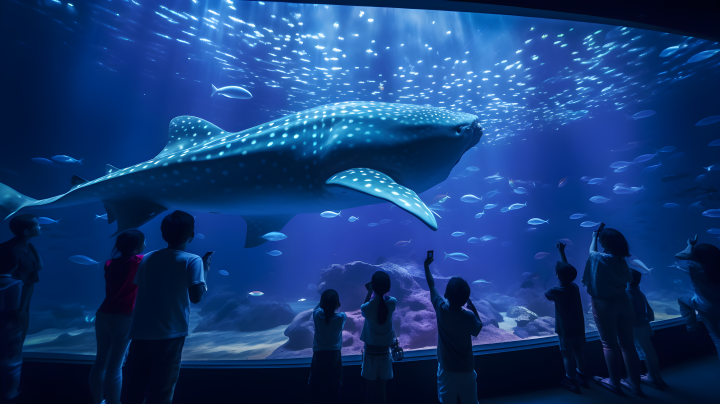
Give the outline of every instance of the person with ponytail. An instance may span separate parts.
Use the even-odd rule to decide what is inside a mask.
[[[688,269],[683,271],[689,274],[695,295],[682,297],[678,299],[681,315],[685,319],[688,331],[694,331],[698,329],[697,317],[699,316],[712,339],[720,359],[720,248],[710,244],[697,244],[697,235],[689,239],[685,250],[675,255],[677,259],[688,260]]]
[[[393,378],[390,348],[396,341],[396,337],[392,322],[392,314],[395,309],[397,301],[394,297],[384,296],[390,291],[391,285],[390,275],[383,271],[377,271],[372,275],[372,280],[365,285],[368,292],[364,303],[361,307],[361,312],[365,320],[360,338],[365,344],[363,352],[363,359],[361,376],[368,380],[366,399],[366,403],[386,403],[385,395],[386,381]]]
[[[332,289],[327,289],[322,294],[319,303],[312,312],[314,326],[313,353],[309,383],[311,399],[312,403],[332,404],[340,403],[340,390],[342,378],[342,367],[341,352],[343,339],[342,333],[347,316],[344,312],[335,313],[337,309],[341,306],[338,293]]]
[[[89,381],[93,404],[119,404],[122,382],[122,366],[130,341],[128,337],[137,293],[137,286],[133,282],[143,255],[139,255],[145,250],[145,237],[143,233],[137,230],[128,230],[118,235],[110,259],[105,263],[104,272],[106,283],[106,297],[95,315],[95,326],[97,345],[97,353],[95,362],[90,372]]]

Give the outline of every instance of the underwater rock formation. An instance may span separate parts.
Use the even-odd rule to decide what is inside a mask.
[[[518,306],[523,306],[540,316],[554,316],[554,304],[545,297],[544,290],[537,288],[520,288],[512,294],[515,299],[516,298]]]
[[[553,317],[545,316],[529,322],[524,326],[513,327],[514,334],[521,338],[544,336],[555,335],[555,320]]]
[[[55,305],[53,306],[40,304],[32,309],[38,308],[41,310],[31,310],[30,314],[31,316],[28,329],[28,334],[34,334],[44,330],[52,328],[61,329],[66,329],[76,327],[82,328],[89,325],[85,320],[85,314],[82,307],[79,303],[70,303],[72,304]]]
[[[239,303],[236,299],[230,299],[217,311],[203,318],[201,322],[195,328],[192,332],[215,331],[237,331],[244,332],[261,331],[291,323],[295,317],[295,314],[289,305],[282,303],[269,302],[253,303],[245,303],[242,299]]]
[[[241,305],[250,305],[251,303],[248,297],[239,294],[229,289],[220,289],[209,293],[203,297],[199,314],[204,317],[219,310],[230,300],[234,300]]]
[[[514,297],[505,295],[498,293],[492,293],[482,296],[496,311],[500,312],[504,312],[508,311],[510,307],[517,305],[517,301]]]
[[[666,307],[665,309],[665,313],[669,315],[679,315],[680,313],[681,312],[677,309],[670,307]]]
[[[429,292],[421,287],[415,279],[417,264],[405,263],[401,265],[390,262],[374,265],[358,261],[343,265],[333,265],[326,269],[321,270],[321,282],[317,288],[320,293],[327,289],[333,289],[337,291],[348,316],[343,333],[343,355],[361,354],[363,343],[359,338],[365,320],[359,309],[366,295],[364,284],[370,280],[373,273],[378,270],[383,270],[390,275],[392,286],[389,295],[395,297],[398,301],[393,317],[393,324],[398,340],[404,349],[434,348],[437,344],[437,323]],[[288,342],[274,351],[267,359],[274,359],[311,356],[314,327],[311,316],[311,310],[307,310],[297,315],[285,332]],[[473,344],[484,344],[518,340],[518,337],[497,327],[498,322],[504,321],[501,314],[486,300],[473,301],[485,326],[479,336],[473,339]]]

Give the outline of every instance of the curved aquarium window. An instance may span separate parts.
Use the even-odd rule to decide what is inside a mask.
[[[699,232],[702,242],[715,243],[720,223],[716,223],[720,107],[715,96],[718,88],[719,45],[700,39],[625,27],[523,17],[417,10],[236,1],[159,3],[127,1],[68,3],[64,0],[9,5],[15,15],[5,37],[13,81],[6,84],[1,176],[4,215],[19,211],[41,217],[42,235],[32,240],[44,262],[32,300],[26,352],[95,355],[94,317],[105,296],[103,263],[110,258],[116,230],[138,226],[147,235],[147,252],[166,247],[160,235],[160,218],[175,208],[195,215],[196,236],[187,249],[194,254],[216,251],[201,304],[191,305],[190,328],[183,355],[184,360],[229,360],[303,358],[311,356],[313,329],[310,313],[326,288],[336,289],[348,318],[343,334],[343,355],[360,354],[364,285],[378,269],[389,273],[397,306],[391,321],[405,350],[434,349],[437,343],[436,321],[422,267],[428,249],[436,253],[431,269],[441,294],[452,275],[466,278],[485,326],[473,344],[494,344],[555,335],[555,310],[543,293],[556,284],[557,242],[565,243],[568,260],[577,269],[588,333],[596,329],[581,282],[592,231],[602,222],[622,232],[630,243],[630,265],[644,274],[641,284],[658,321],[678,316],[677,297],[692,293],[691,281],[674,258],[689,236]],[[2,240],[11,238],[5,221]]]

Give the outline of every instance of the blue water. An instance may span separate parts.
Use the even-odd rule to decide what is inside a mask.
[[[180,2],[170,7],[135,1],[45,2],[38,4],[9,3],[5,8],[13,15],[4,40],[8,63],[3,66],[4,77],[11,77],[2,94],[3,146],[0,150],[0,182],[32,198],[47,198],[69,191],[72,174],[90,180],[104,176],[107,163],[122,169],[152,159],[167,145],[169,121],[182,114],[199,117],[229,132],[237,132],[314,107],[348,101],[414,104],[476,115],[485,134],[477,145],[466,151],[447,177],[418,195],[437,215],[437,232],[397,206],[384,202],[342,210],[336,218],[321,217],[321,211],[339,211],[334,205],[294,216],[280,231],[288,238],[245,249],[246,222],[239,216],[195,211],[197,236],[188,249],[195,254],[216,250],[208,283],[212,291],[226,290],[241,296],[261,290],[265,302],[290,303],[293,315],[315,306],[321,269],[353,262],[422,262],[428,249],[436,251],[435,275],[489,281],[491,286],[474,289],[474,298],[483,300],[488,292],[512,297],[527,279],[538,292],[555,285],[556,241],[568,239],[567,258],[582,273],[592,230],[581,222],[603,222],[627,236],[632,254],[652,270],[641,285],[662,319],[674,316],[672,301],[690,291],[689,279],[671,265],[688,237],[698,232],[702,242],[717,244],[716,235],[707,231],[720,225],[702,212],[720,207],[717,197],[718,173],[704,168],[720,162],[714,142],[720,123],[696,127],[699,120],[720,114],[717,96],[720,55],[705,51],[720,49],[717,43],[653,31],[568,21],[450,12],[252,2]],[[109,258],[116,226],[97,216],[106,213],[100,201],[67,207],[27,211],[60,222],[42,225],[43,235],[33,241],[45,262],[33,298],[33,312],[45,319],[56,305],[78,306],[89,320],[104,297],[102,266],[80,266],[67,258],[81,254],[101,263]],[[286,340],[283,324],[273,330],[203,341],[219,349],[197,350],[193,359],[209,359],[233,351],[236,359],[265,357]],[[32,329],[25,347],[43,352],[93,353],[92,322]],[[164,247],[156,218],[140,228],[147,236],[147,252]],[[239,86],[252,93],[252,99],[235,99],[212,95],[212,86]],[[66,155],[83,162],[39,164],[30,159]],[[619,173],[610,164],[652,154]],[[444,253],[463,253],[468,260],[444,259]],[[484,198],[475,204],[461,200],[466,194]],[[195,324],[219,308],[193,315]],[[356,310],[361,302],[343,302],[345,311]],[[703,51],[710,58],[687,63]],[[51,342],[65,331],[73,338]],[[597,195],[608,199],[604,204],[590,201]],[[528,205],[502,213],[512,204]],[[530,226],[531,218],[548,222]],[[499,328],[512,335],[512,325]],[[6,225],[0,236],[10,238]],[[261,175],[262,165],[250,168]]]

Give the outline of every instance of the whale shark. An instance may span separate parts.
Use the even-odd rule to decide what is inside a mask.
[[[342,102],[317,107],[293,114],[238,132],[228,132],[198,117],[180,116],[170,120],[169,139],[164,149],[154,158],[122,169],[107,165],[106,175],[90,181],[73,175],[69,192],[49,198],[36,200],[0,183],[0,215],[6,219],[22,209],[38,207],[53,208],[100,201],[104,204],[109,225],[117,221],[117,234],[140,226],[169,209],[239,215],[247,222],[246,249],[266,242],[262,236],[272,231],[279,231],[297,214],[332,210],[336,211],[361,206],[389,202],[415,216],[433,230],[437,230],[437,223],[432,212],[418,196],[446,179],[463,154],[479,142],[483,132],[476,115],[428,106],[374,102]]]

